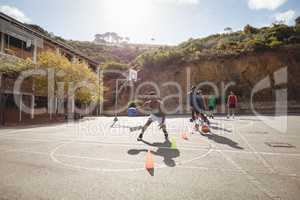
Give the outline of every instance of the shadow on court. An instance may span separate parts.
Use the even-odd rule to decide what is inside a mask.
[[[220,144],[224,144],[236,149],[240,149],[241,150],[245,148],[241,147],[240,147],[238,143],[226,137],[212,133],[208,134],[202,134],[202,135],[215,142]]]
[[[112,128],[128,128],[130,131],[131,132],[137,131],[142,129],[144,127],[140,125],[141,126],[134,126],[120,125],[113,124],[111,127]]]
[[[216,130],[222,131],[230,133],[233,131],[225,128],[223,128],[216,126],[210,126],[211,129]]]
[[[157,150],[155,151],[150,150],[152,154],[158,156],[163,157],[163,160],[165,164],[169,167],[175,167],[176,165],[174,158],[176,158],[180,156],[180,151],[177,149],[172,149],[171,146],[171,142],[168,140],[162,143],[156,142],[158,143],[150,143],[146,141],[143,140],[142,142],[147,145],[153,147],[157,147]],[[136,155],[140,153],[141,152],[146,152],[149,150],[145,149],[130,149],[129,151],[128,149],[128,154],[132,155]]]

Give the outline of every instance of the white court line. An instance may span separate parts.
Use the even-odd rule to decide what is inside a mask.
[[[47,130],[52,129],[70,128],[75,128],[75,126],[73,127],[69,127],[65,125],[59,125],[61,126],[57,126],[41,127],[26,128],[22,129],[17,129],[6,132],[2,134],[0,134],[0,136],[15,135],[20,134],[22,133],[23,135],[25,131],[26,132],[32,133],[32,131],[38,131],[38,130],[46,128]],[[50,133],[46,133],[44,134],[48,134]],[[1,128],[0,130],[1,132]],[[61,127],[62,126],[64,127]]]
[[[229,157],[222,151],[224,150],[219,150],[218,152],[228,161],[238,170],[245,176],[252,185],[265,194],[271,199],[277,199],[278,197],[279,196],[275,195],[265,187],[263,186],[259,180],[258,180],[253,176],[246,170],[243,169],[239,164]],[[213,146],[211,147],[215,148],[215,147],[209,140],[208,142]]]
[[[99,158],[82,156],[76,156],[65,154],[55,154],[57,157],[74,158],[91,160],[102,161],[115,162],[133,164],[144,164],[141,162],[126,161],[120,160],[103,159]],[[180,168],[193,169],[206,170],[210,171],[211,170],[226,172],[234,172],[238,173],[243,174],[243,171],[236,169],[237,170],[232,169],[228,169],[212,167],[194,166],[184,166],[180,163],[174,167]],[[11,152],[17,152],[30,154],[34,154],[46,156],[48,157],[49,153],[40,152],[36,151],[28,151],[28,149],[20,149],[13,151],[8,151]],[[296,174],[292,174],[279,173],[275,174],[281,176],[294,177],[300,177]],[[192,160],[196,160],[208,156],[208,151],[207,153],[198,157]],[[255,174],[268,175],[273,175],[270,173],[266,173],[252,172]],[[86,170],[90,170],[92,169],[88,168],[80,167]],[[124,170],[127,171],[139,171],[136,169],[132,170]],[[100,170],[94,170],[97,171],[102,171]],[[118,171],[117,169],[113,171]],[[96,169],[100,169],[98,168],[93,168]],[[216,151],[214,150],[212,149],[212,151]],[[164,167],[166,166],[161,165]],[[144,171],[144,168],[140,168],[143,169]]]
[[[77,144],[93,144],[98,145],[98,144],[110,146],[130,147],[134,146],[143,148],[144,147],[148,147],[148,145],[141,143],[113,143],[105,142],[90,140],[75,140]],[[15,138],[10,138],[6,140],[14,140],[26,142],[27,141],[41,142],[50,143],[60,142],[63,143],[67,143],[74,140],[65,140],[67,139],[61,140],[54,140],[48,141],[50,140],[32,139],[27,139],[21,138],[23,139]],[[300,157],[300,153],[286,153],[266,152],[257,152],[257,153],[265,155],[278,156],[283,156]],[[180,148],[178,149],[195,151],[202,150],[206,150],[210,148],[208,147],[193,146],[185,145],[183,146],[177,145]],[[231,153],[248,154],[255,154],[251,151],[246,151],[225,149],[221,149],[215,148],[214,151],[219,152],[219,151]],[[168,149],[171,147],[159,147],[164,149]]]
[[[107,145],[125,147],[130,147],[134,146],[139,147],[148,147],[148,145],[140,143],[112,143],[99,141],[91,140],[83,140],[77,139],[79,140],[75,140],[77,144],[96,144]],[[59,142],[63,143],[67,143],[74,140],[75,139],[60,139],[62,140],[56,139],[58,140],[40,139],[20,138],[14,138],[10,137],[6,139],[8,140],[27,141],[39,142],[52,143]],[[258,152],[257,150],[257,153],[265,155],[284,156],[289,156],[300,157],[300,153],[286,153],[266,152]],[[193,151],[202,150],[206,150],[210,147],[199,146],[183,145],[184,146],[177,145],[178,148],[184,150],[189,150]],[[232,153],[249,154],[254,154],[254,152],[252,151],[239,150],[219,149],[215,148],[214,151],[220,151]],[[160,147],[163,148],[170,148],[168,147]]]
[[[52,139],[39,139],[21,138],[15,138],[9,137],[5,139],[8,140],[26,141],[45,142],[50,143],[57,142],[68,143],[71,141],[75,142],[78,144],[96,144],[107,145],[125,147],[135,146],[144,147],[150,147],[146,144],[142,143],[113,143],[100,141],[90,140],[86,140],[70,138],[66,139],[67,138],[54,140]],[[203,149],[207,150],[209,148],[207,147],[203,147],[187,145],[178,145],[176,146],[182,148],[180,149],[191,150],[203,150]],[[169,147],[161,147],[159,148],[170,149],[170,147]],[[0,143],[1,145],[1,141]]]
[[[58,149],[65,145],[67,145],[72,143],[75,141],[68,141],[70,142],[62,143],[61,143],[56,147],[49,153],[44,153],[36,151],[28,151],[28,150],[43,146],[44,145],[40,145],[33,147],[21,149],[8,150],[0,153],[4,153],[17,152],[28,153],[46,155],[48,156],[52,151],[52,154],[61,157],[73,158],[86,159],[103,161],[116,162],[133,163],[137,164],[141,164],[141,162],[123,161],[119,160],[103,159],[90,157],[80,156],[76,156],[65,154],[59,154],[55,153]],[[211,151],[211,149],[207,149],[209,150],[204,154],[200,156],[200,157],[204,157],[210,153]],[[198,157],[188,161],[190,162],[199,158],[199,157]],[[187,162],[185,161],[186,162],[181,162],[181,164],[185,164]],[[193,151],[194,150],[196,149],[192,149]],[[145,147],[147,146],[148,147],[146,144]],[[191,150],[191,149],[187,149],[190,150]],[[154,148],[156,148],[155,146]],[[109,144],[108,145],[109,147]]]
[[[37,148],[42,146],[44,145],[36,145],[36,146],[24,148],[15,149],[3,150],[5,151],[0,151],[0,154],[5,153],[20,152],[26,151]]]
[[[300,157],[300,154],[298,153],[284,153],[268,152],[256,152],[263,155],[281,156],[289,156]],[[233,150],[219,149],[215,149],[216,152],[222,151],[223,152],[233,153],[248,154],[255,154],[251,151],[241,151]]]
[[[71,141],[71,142],[59,145],[50,152],[50,155],[51,159],[53,162],[65,167],[69,169],[77,169],[82,170],[95,171],[108,172],[112,172],[129,171],[135,171],[144,170],[144,168],[139,168],[135,169],[129,168],[131,169],[111,169],[93,168],[85,167],[77,165],[68,164],[61,161],[57,159],[55,155],[56,151],[62,147],[72,143],[75,141]]]
[[[68,168],[72,168],[79,169],[97,171],[108,172],[112,172],[131,171],[138,171],[145,170],[145,168],[124,169],[114,169],[96,168],[91,168],[73,165],[64,163],[57,159],[56,160],[55,153],[56,151],[63,146],[70,144],[75,141],[71,141],[70,143],[64,144],[59,145],[55,148],[53,150],[50,154],[52,161],[57,163]],[[186,161],[180,162],[180,164],[184,164],[206,157],[211,151],[211,147],[206,153],[201,155],[197,157]],[[167,168],[168,166],[164,164],[165,165],[158,165],[158,168],[156,165],[155,169],[158,169]],[[158,148],[157,146],[156,148]]]
[[[57,159],[55,156],[56,151],[57,151],[62,147],[76,142],[76,140],[74,140],[67,143],[64,143],[59,145],[50,152],[50,156],[53,162],[57,163],[68,168],[82,169],[87,170],[99,171],[106,172],[111,172],[130,171],[136,171],[145,170],[144,168],[126,169],[113,169],[95,168],[91,168],[73,165],[64,163]],[[180,164],[187,164],[185,163],[191,162],[198,159],[206,157],[211,151],[211,145],[207,152],[197,157],[186,161],[180,162]],[[158,165],[158,168],[156,165],[155,169],[160,169],[168,167],[167,165]],[[157,149],[161,147],[159,147],[153,147],[150,149]],[[148,145],[143,145],[146,146],[149,150],[149,146]],[[108,144],[111,145],[113,144]],[[114,162],[116,162],[115,160]]]
[[[246,143],[246,144],[249,148],[254,154],[257,159],[272,173],[276,173],[276,171],[271,164],[269,164],[263,156],[258,152],[257,151],[248,141],[244,136],[241,135],[243,134],[238,133],[238,130],[236,134]]]
[[[179,168],[188,169],[203,170],[212,171],[210,170],[225,172],[232,172],[233,174],[237,173],[238,174],[244,174],[244,172],[243,170],[235,169],[228,169],[212,167],[196,166],[179,166],[181,165],[175,167]],[[288,177],[299,178],[300,176],[296,175],[298,174],[281,173],[277,173],[276,175],[281,176]],[[261,175],[274,175],[273,173],[268,173],[253,171],[252,174]],[[251,171],[246,170],[248,174]]]
[[[55,156],[60,157],[73,158],[84,159],[101,161],[116,162],[122,163],[137,164],[143,164],[140,162],[124,161],[120,160],[104,159],[92,157],[82,156],[77,156],[65,154],[55,154]],[[116,171],[114,172],[123,171],[135,171],[144,170],[144,168],[132,169],[110,169],[90,168],[80,166],[76,166],[69,164],[62,163],[68,168],[97,171],[111,171],[109,172]],[[190,160],[180,162],[175,166],[179,168],[198,169],[205,169],[205,167],[181,166],[183,165],[181,164],[186,164],[195,160],[197,160],[205,157],[211,153],[212,151],[221,152],[223,151],[210,148],[206,153]],[[28,147],[27,149],[17,149],[13,151],[8,151],[11,152],[18,152],[25,153],[42,155],[49,156],[49,153],[46,153],[34,151],[28,151]],[[233,171],[241,173],[244,173],[240,170],[222,169],[209,167],[206,169],[210,170],[229,171]],[[292,177],[299,177],[298,175],[294,174],[289,174],[277,173],[276,175]],[[75,141],[70,141],[67,143],[62,143],[58,146],[63,145],[69,144]],[[254,172],[255,174],[259,174],[270,175],[270,173],[264,173]],[[163,165],[158,165],[160,166],[155,168],[164,168],[168,166]],[[237,152],[235,151],[229,151],[232,152]],[[37,147],[32,147],[35,148]]]
[[[265,194],[271,199],[279,199],[281,198],[277,195],[273,194],[273,192],[269,190],[265,187],[264,187],[260,181],[253,176],[247,171],[242,168],[239,164],[232,159],[230,158],[221,151],[219,151],[224,158],[235,166],[236,168],[237,169],[241,171],[243,175],[245,175],[249,182],[253,184],[253,186],[254,186]]]

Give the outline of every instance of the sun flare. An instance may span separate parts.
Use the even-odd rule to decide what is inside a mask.
[[[136,26],[143,22],[148,16],[149,18],[150,11],[150,7],[149,9],[150,4],[149,1],[145,0],[127,0],[129,1],[121,0],[109,0],[105,6],[105,11],[109,20],[112,22],[110,23],[116,23],[124,28],[128,28],[134,26]]]

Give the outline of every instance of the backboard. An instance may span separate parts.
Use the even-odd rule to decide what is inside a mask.
[[[137,81],[138,77],[138,72],[136,70],[130,69],[129,68],[128,75],[127,79],[130,81]]]

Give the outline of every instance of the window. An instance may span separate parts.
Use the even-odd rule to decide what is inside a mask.
[[[0,32],[0,48],[3,48],[2,47],[2,32]],[[1,50],[2,50],[3,49],[1,49]]]
[[[38,108],[45,108],[49,105],[47,104],[48,100],[47,97],[36,96],[35,99],[35,107]]]
[[[3,97],[4,100],[5,98],[5,107],[8,108],[16,108],[18,107],[15,101],[14,96],[13,94],[4,94]]]
[[[1,108],[5,107],[6,103],[6,95],[4,94],[0,94],[0,108]]]
[[[32,45],[29,47],[27,47],[26,42],[12,36],[6,35],[5,33],[5,40],[4,38],[5,48],[15,47],[16,48],[22,49],[28,52],[32,52],[33,50],[33,45]]]
[[[9,48],[9,35],[5,34],[4,37],[4,48]]]
[[[9,39],[9,45],[14,47],[19,48],[21,49],[23,44],[23,41],[14,37],[10,36]]]
[[[29,47],[28,48],[25,41],[23,41],[23,46],[25,51],[30,52],[34,51],[33,50],[33,45],[32,45]]]

